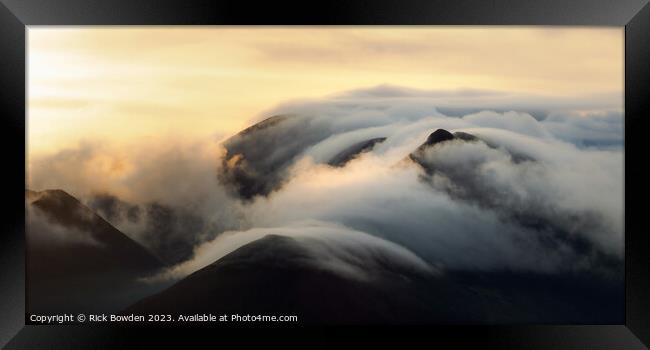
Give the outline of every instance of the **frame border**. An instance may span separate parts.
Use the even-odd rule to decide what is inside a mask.
[[[0,223],[0,345],[12,348],[77,347],[88,346],[112,348],[137,345],[137,338],[146,339],[143,345],[151,346],[151,337],[166,338],[179,331],[194,336],[207,328],[177,329],[162,336],[151,327],[37,326],[25,326],[25,272],[24,207],[26,128],[26,36],[28,26],[43,25],[304,25],[531,25],[625,26],[625,255],[626,309],[624,325],[598,326],[472,326],[400,327],[400,331],[448,340],[457,345],[469,343],[507,348],[554,349],[610,349],[614,348],[643,349],[650,344],[650,263],[648,256],[650,241],[643,224],[643,204],[648,197],[648,170],[644,171],[644,132],[649,128],[644,113],[650,110],[650,39],[650,7],[647,0],[552,0],[541,2],[530,0],[442,0],[314,2],[274,2],[186,0],[178,3],[171,0],[56,0],[0,0],[0,75],[3,85],[0,91],[0,106],[4,124],[2,142],[6,167],[11,169],[3,175],[11,182],[5,189],[5,217]],[[392,332],[363,327],[354,329],[354,334],[379,340]],[[300,328],[321,338],[333,334],[312,328]],[[278,335],[295,335],[273,328],[274,336],[261,329],[256,329],[272,338]],[[207,334],[224,336],[220,329],[210,328]]]

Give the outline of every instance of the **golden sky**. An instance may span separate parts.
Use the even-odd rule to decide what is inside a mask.
[[[423,89],[486,89],[547,96],[575,97],[623,92],[623,27],[412,27],[211,27],[30,27],[28,31],[28,149],[30,154],[54,152],[86,140],[102,140],[117,144],[166,136],[189,138],[203,138],[240,131],[266,110],[281,102],[298,98],[316,98],[347,90],[386,84]]]

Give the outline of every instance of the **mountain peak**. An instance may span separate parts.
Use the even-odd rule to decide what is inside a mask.
[[[50,199],[59,200],[75,199],[74,197],[63,190],[59,189],[48,189],[40,191],[31,190],[26,188],[25,193],[25,197],[27,201],[31,204],[42,199]]]
[[[452,140],[456,137],[453,134],[448,131],[444,129],[437,129],[437,130],[430,134],[425,143],[425,145],[433,145],[442,142]]]
[[[463,132],[456,132],[452,133],[444,129],[438,129],[429,135],[426,141],[410,154],[408,158],[421,166],[429,173],[433,171],[431,164],[425,160],[424,153],[428,148],[447,141],[458,140],[468,142],[472,142],[479,141],[479,138],[471,134]]]

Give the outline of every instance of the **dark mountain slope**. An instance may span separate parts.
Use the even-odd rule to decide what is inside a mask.
[[[192,314],[200,313],[254,315],[297,315],[301,323],[351,324],[450,323],[502,323],[521,322],[542,323],[567,322],[609,322],[613,319],[622,319],[622,308],[616,308],[612,300],[620,299],[622,305],[623,290],[619,281],[612,281],[588,274],[542,274],[526,272],[447,272],[444,276],[415,274],[390,268],[391,261],[384,261],[386,268],[369,280],[360,280],[339,275],[319,267],[300,243],[289,237],[271,235],[246,245],[187,277],[163,292],[144,299],[125,310],[125,314],[135,313]]]
[[[160,262],[144,248],[115,228],[76,199],[62,190],[49,190],[41,192],[26,191],[27,206],[27,264],[28,306],[30,312],[63,312],[101,310],[111,309],[111,305],[121,305],[120,300],[131,293],[135,293],[138,278],[152,274],[162,266]]]
[[[54,224],[86,233],[91,239],[96,241],[106,254],[101,254],[97,257],[113,255],[117,264],[121,267],[137,271],[147,271],[156,269],[161,266],[160,262],[143,247],[118,230],[75,198],[61,190],[48,190],[40,192],[28,191],[27,195],[31,206],[41,211]],[[77,263],[75,266],[81,269],[85,267]]]
[[[304,151],[307,146],[316,143],[328,136],[317,129],[310,128],[310,119],[281,115],[271,117],[244,130],[222,143],[226,150],[226,154],[222,161],[218,176],[222,183],[232,188],[235,193],[245,199],[250,199],[257,195],[266,195],[281,185],[285,174],[286,169],[297,155]]]
[[[297,315],[300,322],[335,323],[415,322],[423,317],[439,317],[441,321],[455,318],[454,313],[444,304],[426,305],[420,302],[416,285],[409,281],[409,277],[385,271],[371,281],[362,281],[343,277],[330,271],[318,268],[317,263],[301,245],[292,238],[274,235],[270,235],[240,248],[208,266],[196,272],[159,294],[146,298],[127,309],[125,313],[147,313],[156,312],[192,314],[205,312],[235,314]]]

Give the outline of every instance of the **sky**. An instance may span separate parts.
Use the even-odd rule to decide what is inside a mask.
[[[28,31],[28,155],[52,154],[85,142],[104,142],[114,145],[128,145],[165,138],[206,139],[234,134],[267,114],[277,105],[289,100],[322,98],[345,91],[387,85],[429,90],[477,89],[531,95],[543,99],[564,98],[599,103],[607,102],[607,109],[623,111],[623,27],[617,27],[326,27],[164,27],[30,27]]]

